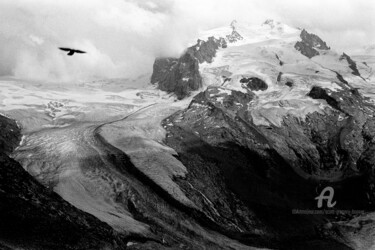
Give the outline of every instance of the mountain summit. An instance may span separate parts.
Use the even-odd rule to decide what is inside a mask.
[[[261,25],[251,25],[238,23],[234,21],[228,26],[206,31],[201,34],[196,44],[188,48],[180,58],[158,58],[155,62],[153,75],[151,79],[152,84],[158,83],[160,89],[170,92],[174,92],[180,98],[186,97],[190,91],[199,90],[203,85],[221,84],[221,81],[212,81],[212,78],[201,81],[198,72],[201,77],[205,79],[205,69],[219,65],[233,68],[234,64],[239,66],[231,73],[233,77],[239,74],[248,74],[264,78],[269,81],[269,85],[274,85],[278,79],[282,80],[282,74],[303,71],[311,71],[311,75],[316,78],[325,77],[336,79],[336,72],[340,75],[344,75],[350,72],[346,64],[340,61],[340,56],[327,45],[320,37],[305,30],[301,30],[269,19]],[[166,63],[185,59],[187,54],[192,54],[190,65],[195,65],[190,73],[198,77],[188,78],[181,68]],[[373,76],[365,68],[365,64],[360,64],[357,76],[364,78]],[[226,83],[230,89],[238,85],[236,81],[232,79],[230,86],[227,79]],[[208,60],[202,60],[203,53]],[[250,67],[244,67],[245,60]],[[353,79],[360,84],[359,79]],[[338,65],[333,65],[336,60]],[[256,66],[250,62],[256,62]],[[175,70],[179,68],[179,74]],[[197,59],[196,65],[194,59]]]

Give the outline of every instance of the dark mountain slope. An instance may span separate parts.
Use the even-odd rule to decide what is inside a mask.
[[[0,245],[5,249],[121,249],[125,248],[127,240],[122,238],[114,233],[111,227],[92,216],[81,211],[69,204],[54,192],[44,187],[25,171],[19,163],[8,157],[8,154],[15,148],[19,141],[20,137],[20,133],[19,129],[14,121],[0,115],[0,125],[1,129],[0,136],[0,219]]]

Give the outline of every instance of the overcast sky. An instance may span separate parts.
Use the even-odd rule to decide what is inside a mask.
[[[19,78],[55,81],[62,81],[86,79],[93,77],[103,78],[132,77],[151,72],[153,60],[157,56],[177,56],[199,31],[229,24],[233,19],[258,24],[269,18],[297,27],[303,27],[324,39],[331,47],[339,52],[345,51],[349,52],[366,45],[375,44],[375,0],[196,0],[28,0],[0,0],[0,75],[13,75]],[[72,47],[89,51],[88,54],[68,57],[56,48],[61,46]]]

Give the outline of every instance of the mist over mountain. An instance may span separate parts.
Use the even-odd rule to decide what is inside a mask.
[[[52,81],[82,80],[103,78],[136,77],[146,73],[151,74],[150,68],[155,57],[164,56],[176,56],[182,53],[193,37],[197,36],[199,31],[205,30],[225,25],[234,19],[254,23],[259,23],[271,17],[297,27],[303,27],[323,36],[329,44],[334,45],[337,50],[350,52],[351,49],[369,45],[374,39],[374,4],[370,1],[317,1],[306,3],[291,0],[266,2],[238,0],[234,2],[229,0],[215,1],[174,1],[170,0],[154,1],[144,1],[116,0],[108,2],[103,0],[85,1],[45,1],[5,0],[0,3],[1,22],[0,27],[0,54],[2,58],[0,70],[1,75],[11,75],[18,78]],[[90,51],[86,55],[72,59],[66,57],[55,48],[66,46]]]

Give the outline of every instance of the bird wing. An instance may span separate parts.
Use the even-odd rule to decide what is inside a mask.
[[[74,50],[74,52],[79,53],[87,53],[87,52],[79,50]]]
[[[72,49],[68,48],[59,47],[60,50],[67,51],[72,51],[70,50]]]

